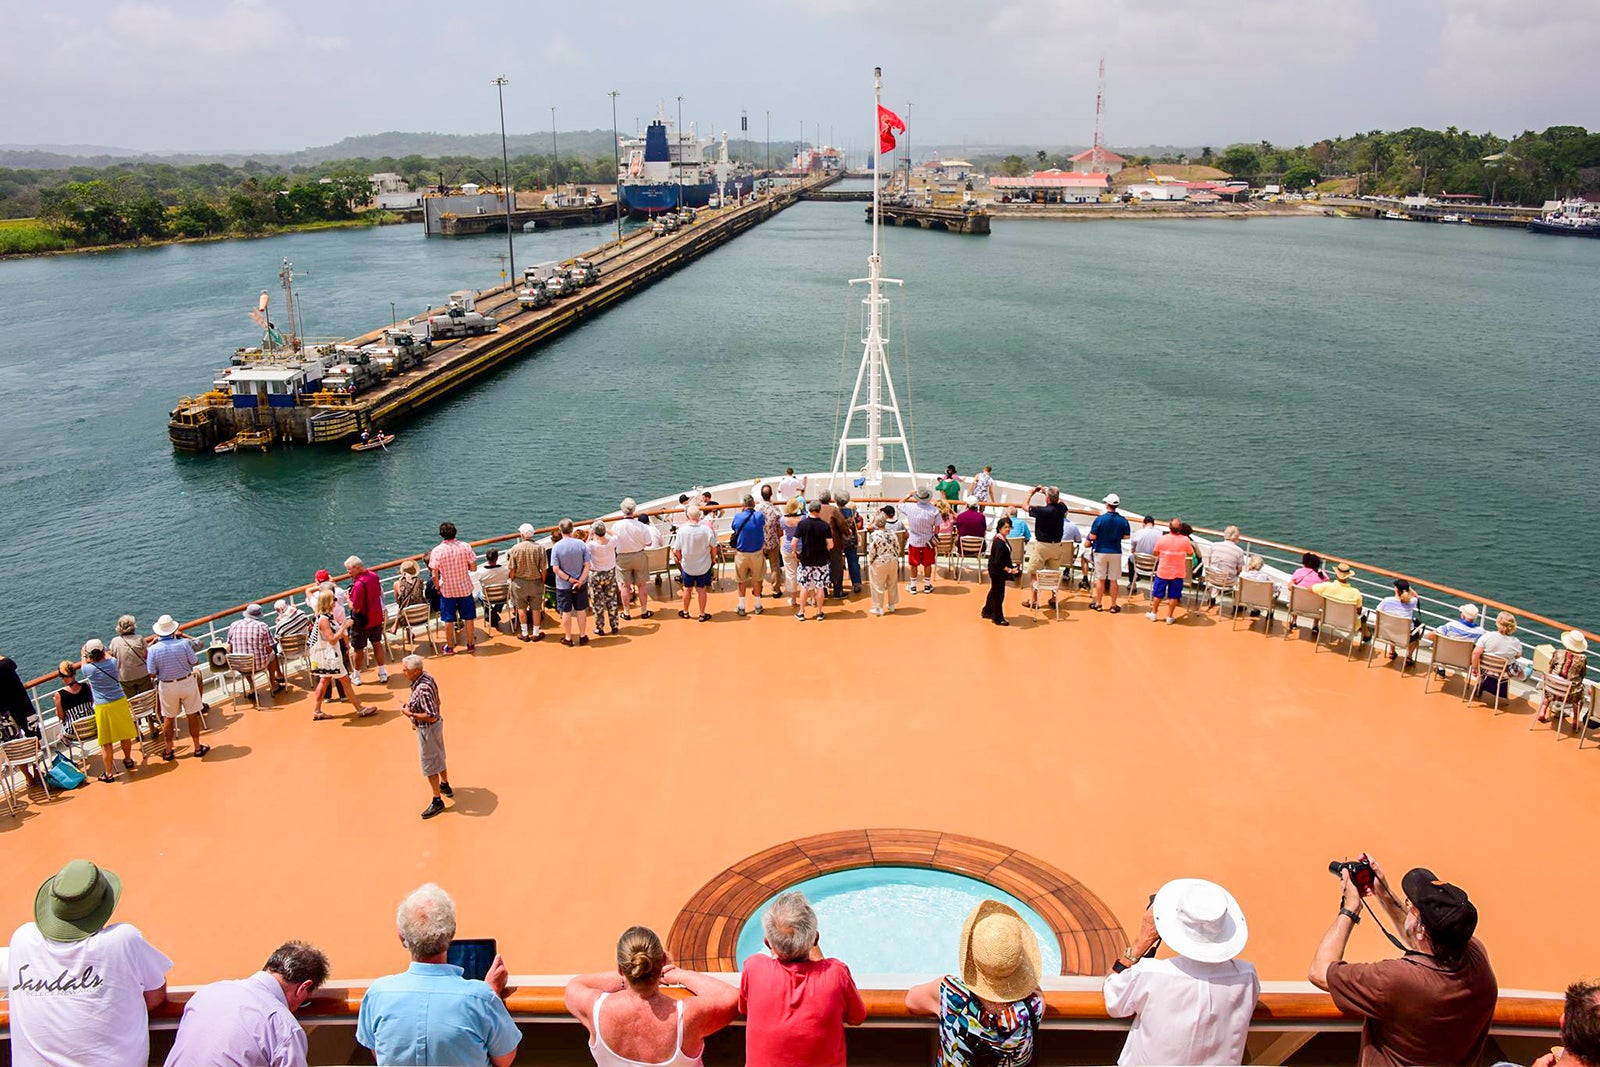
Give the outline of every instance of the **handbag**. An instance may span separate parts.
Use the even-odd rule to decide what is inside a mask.
[[[56,753],[46,772],[46,777],[51,787],[63,791],[75,789],[85,785],[86,775],[61,753]]]

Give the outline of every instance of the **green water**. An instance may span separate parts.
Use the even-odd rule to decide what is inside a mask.
[[[1467,228],[1313,218],[1215,222],[998,222],[988,239],[897,229],[885,233],[886,272],[908,282],[894,297],[893,340],[909,339],[915,444],[922,469],[994,465],[999,477],[1051,481],[1091,497],[1115,489],[1134,507],[1383,563],[1596,628],[1597,565],[1557,536],[1600,521],[1591,414],[1600,395],[1600,244]],[[308,334],[352,334],[440,299],[450,289],[494,284],[504,238],[426,240],[415,225],[0,263],[0,647],[32,674],[110,627],[118,612],[189,617],[300,581],[351,553],[382,560],[431,546],[438,520],[451,517],[472,538],[609,509],[621,498],[829,462],[844,362],[854,375],[860,294],[842,283],[863,273],[868,235],[859,205],[803,204],[401,428],[398,446],[382,457],[303,448],[266,455],[183,457],[170,452],[164,425],[174,398],[202,390],[235,347],[257,339],[246,313],[287,255],[301,272]],[[600,243],[601,229],[519,236],[519,262],[557,257]]]

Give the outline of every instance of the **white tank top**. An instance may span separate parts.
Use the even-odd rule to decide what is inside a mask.
[[[702,1067],[700,1056],[690,1057],[683,1054],[683,1000],[676,1001],[677,1021],[676,1043],[673,1056],[666,1061],[655,1063],[631,1060],[617,1054],[607,1046],[601,1032],[601,1009],[609,993],[603,993],[596,1001],[593,1015],[594,1035],[589,1047],[597,1067]]]

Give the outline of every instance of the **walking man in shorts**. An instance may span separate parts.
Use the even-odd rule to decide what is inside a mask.
[[[424,660],[413,653],[402,660],[402,669],[411,686],[409,698],[403,708],[416,733],[422,772],[427,778],[432,791],[432,801],[421,814],[422,819],[431,819],[445,810],[443,797],[454,797],[453,789],[448,779],[440,697],[436,681],[424,668]]]
[[[1033,538],[1027,545],[1027,569],[1031,576],[1041,569],[1062,570],[1064,586],[1069,575],[1073,557],[1072,541],[1064,541],[1065,530],[1068,525],[1068,508],[1060,499],[1059,489],[1055,487],[1034,486],[1023,504],[1033,522]],[[1031,598],[1023,606],[1034,609],[1038,599],[1037,582],[1035,577]],[[1040,493],[1045,494],[1045,504],[1035,506],[1031,501]],[[1054,592],[1047,607],[1055,608],[1057,598]]]
[[[519,525],[519,541],[507,552],[506,563],[509,581],[510,604],[520,625],[520,639],[526,642],[543,640],[542,619],[548,558],[545,548],[535,542],[535,528],[530,522]]]
[[[585,645],[589,642],[587,631],[590,604],[588,583],[592,555],[586,542],[574,536],[574,522],[569,518],[563,518],[558,525],[562,537],[549,551],[556,582],[557,609],[561,613],[563,634],[561,641],[564,646]]]
[[[769,483],[760,487],[761,501],[757,509],[764,518],[764,552],[767,570],[772,586],[771,597],[776,598],[782,595],[783,575],[784,571],[781,548],[783,534],[781,509],[773,501],[773,488]],[[760,594],[757,588],[757,600]]]
[[[903,499],[899,515],[907,530],[908,562],[910,577],[908,592],[914,595],[918,593],[917,580],[920,572],[925,571],[921,592],[930,593],[933,588],[932,581],[936,562],[935,535],[939,519],[939,511],[930,503],[931,493],[924,487]]]
[[[1184,578],[1188,570],[1189,558],[1193,552],[1193,542],[1181,533],[1182,521],[1174,517],[1169,526],[1169,532],[1157,540],[1155,547],[1157,562],[1156,574],[1152,584],[1152,610],[1145,615],[1152,622],[1163,619],[1170,625],[1176,621],[1174,615],[1183,593]]]
[[[156,679],[161,712],[164,747],[162,758],[169,762],[175,760],[175,720],[181,715],[186,715],[195,757],[203,757],[211,748],[201,743],[200,716],[205,707],[198,675],[195,671],[199,661],[190,642],[179,634],[178,625],[170,615],[162,615],[151,628],[158,639],[148,648],[146,665],[150,675]]]
[[[732,518],[731,539],[735,554],[735,567],[737,586],[737,614],[742,617],[747,616],[746,597],[747,587],[753,596],[755,614],[762,614],[761,591],[765,567],[766,519],[755,507],[754,497],[747,493],[743,498],[743,508]]]
[[[442,542],[430,552],[427,564],[440,598],[439,612],[441,621],[446,627],[446,642],[442,651],[447,655],[454,654],[453,638],[456,621],[463,623],[465,652],[475,652],[475,629],[476,607],[471,577],[477,563],[476,551],[468,544],[457,539],[457,527],[447,520],[438,527]]]
[[[1120,613],[1118,602],[1123,539],[1131,535],[1131,525],[1119,512],[1120,498],[1114,491],[1103,498],[1107,510],[1095,519],[1091,526],[1088,540],[1093,552],[1093,582],[1091,590],[1091,608],[1096,611],[1102,610],[1102,596],[1109,597],[1109,612]]]
[[[363,684],[360,673],[366,662],[366,649],[370,647],[377,666],[377,679],[380,684],[388,683],[389,677],[386,667],[386,653],[383,636],[386,619],[381,582],[376,573],[366,569],[361,559],[353,555],[345,561],[347,575],[352,579],[349,601],[353,624],[350,631],[354,662],[351,681],[357,685]]]

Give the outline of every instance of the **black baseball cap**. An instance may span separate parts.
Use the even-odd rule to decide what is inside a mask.
[[[1407,872],[1402,881],[1403,892],[1418,912],[1423,925],[1435,947],[1446,952],[1455,952],[1465,947],[1475,933],[1479,913],[1462,888],[1438,879],[1429,869],[1416,868]]]

